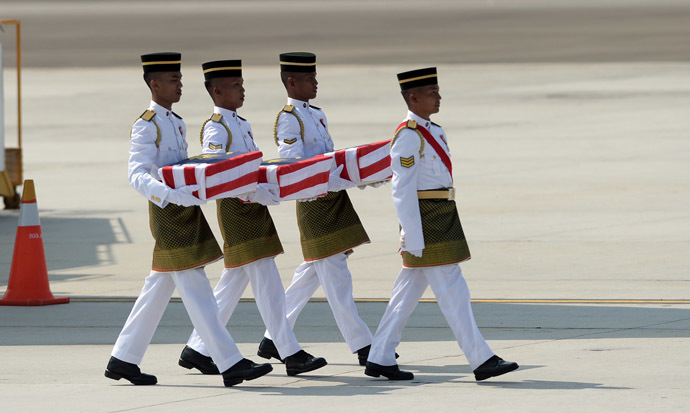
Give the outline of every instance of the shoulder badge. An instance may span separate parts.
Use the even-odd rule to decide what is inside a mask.
[[[238,115],[237,116],[238,118],[243,121],[247,122],[248,121],[244,118]]]
[[[171,111],[172,114],[179,119],[181,119],[183,118],[175,113],[176,112]]]
[[[155,115],[155,111],[151,110],[146,110],[139,118],[148,122],[153,122],[156,128],[157,136],[155,142],[156,149],[160,147],[159,146],[161,139],[162,138],[160,129],[158,125],[154,119],[153,119]]]
[[[396,141],[399,135],[403,130],[410,129],[414,130],[419,137],[420,141],[420,147],[419,152],[420,158],[425,157],[423,153],[425,144],[425,140],[418,128],[418,125],[416,121],[412,119],[408,119],[406,123],[402,123],[397,129],[393,138],[390,145],[392,147]],[[401,158],[401,166],[408,168],[414,165],[414,157],[410,158]]]
[[[140,118],[148,122],[150,122],[153,118],[155,115],[155,111],[151,110],[146,110],[145,113],[144,111],[140,117]]]
[[[230,153],[230,149],[232,141],[232,134],[230,130],[226,124],[222,122],[223,116],[219,113],[215,113],[202,124],[199,136],[202,147],[204,146],[203,139],[203,133],[206,125],[210,122],[220,123],[226,131],[228,135],[228,139],[226,149],[227,153]],[[217,145],[209,144],[210,149],[214,150],[221,149],[223,145]]]
[[[276,146],[279,146],[278,134],[277,133],[278,123],[280,116],[284,113],[289,113],[293,115],[297,120],[299,124],[300,130],[300,136],[303,142],[304,140],[304,125],[300,117],[295,109],[293,105],[285,105],[282,110],[278,112],[275,119],[273,133]],[[296,142],[296,138],[292,143],[290,139],[283,141],[289,144]]]
[[[321,110],[321,108],[311,105],[309,105],[310,107],[317,110]]]
[[[296,143],[297,139],[298,138],[293,138],[291,139],[284,139],[283,142],[287,144],[291,145],[295,143]]]
[[[441,125],[437,124],[438,123],[431,122],[431,124],[437,127],[441,128]]]

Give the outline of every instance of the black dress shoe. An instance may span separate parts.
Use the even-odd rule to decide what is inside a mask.
[[[400,370],[398,365],[396,364],[392,366],[384,366],[374,363],[370,362],[366,362],[365,374],[372,377],[378,377],[382,375],[390,380],[412,380],[414,377],[413,373],[406,371]]]
[[[203,374],[212,375],[218,375],[220,372],[210,356],[205,356],[186,345],[179,358],[178,364],[183,367],[189,369],[195,368]]]
[[[366,363],[370,352],[371,346],[372,345],[368,345],[368,346],[362,348],[358,350],[357,349],[357,354],[360,367],[361,366],[366,366]],[[398,353],[396,351],[395,356],[397,360],[399,357]]]
[[[480,381],[507,373],[517,369],[519,367],[517,363],[513,362],[508,362],[495,355],[474,370],[475,380]]]
[[[256,364],[250,360],[244,358],[222,373],[224,384],[226,387],[230,387],[240,383],[246,380],[247,381],[255,379],[264,375],[272,371],[272,367],[269,363],[261,364]]]
[[[155,385],[157,382],[157,378],[153,375],[142,373],[137,365],[135,364],[125,362],[114,357],[111,357],[105,371],[105,377],[115,380],[119,380],[123,378],[135,385]]]
[[[327,361],[321,357],[315,357],[303,350],[301,350],[296,353],[285,358],[286,371],[288,376],[295,376],[295,375],[307,372],[312,371],[327,365]]]
[[[257,355],[263,358],[268,359],[274,358],[284,363],[284,359],[281,359],[277,349],[274,344],[272,340],[264,337],[260,343],[258,348]]]

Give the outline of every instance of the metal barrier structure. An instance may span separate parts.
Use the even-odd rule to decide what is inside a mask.
[[[15,209],[19,208],[20,202],[20,197],[15,188],[22,183],[23,179],[22,156],[22,132],[21,89],[21,20],[17,19],[0,19],[0,32],[4,32],[4,25],[14,25],[16,29],[16,52],[17,96],[17,148],[5,148],[4,139],[4,101],[2,51],[2,38],[0,35],[0,149],[4,149],[4,156],[0,156],[0,194],[3,198],[6,209]]]

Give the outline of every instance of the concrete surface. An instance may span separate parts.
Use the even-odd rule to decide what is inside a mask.
[[[24,177],[35,180],[52,292],[73,297],[72,304],[47,307],[0,307],[0,411],[185,411],[196,409],[335,411],[355,409],[365,411],[471,410],[482,411],[683,411],[689,400],[688,381],[690,185],[687,107],[690,103],[690,65],[687,54],[689,4],[683,1],[434,1],[358,2],[257,2],[50,2],[32,0],[3,2],[1,18],[22,18],[24,33]],[[186,119],[191,154],[199,151],[197,130],[212,108],[202,85],[200,62],[222,58],[244,58],[247,101],[239,113],[250,121],[266,159],[278,156],[271,138],[274,116],[285,100],[274,60],[282,50],[313,50],[319,54],[319,96],[313,103],[324,108],[338,148],[389,138],[405,112],[395,79],[396,72],[431,65],[438,65],[443,103],[436,120],[450,137],[461,216],[474,258],[462,266],[474,298],[477,321],[493,349],[505,358],[518,361],[522,369],[503,378],[476,384],[435,303],[420,303],[404,334],[400,363],[418,376],[410,384],[367,378],[347,350],[323,301],[309,303],[295,330],[307,351],[327,357],[330,365],[312,376],[287,378],[279,364],[269,376],[231,389],[221,388],[219,378],[191,374],[175,364],[191,326],[179,301],[170,305],[141,367],[159,376],[160,385],[143,389],[108,380],[101,376],[112,345],[146,276],[152,247],[144,201],[125,182],[129,127],[149,101],[137,61],[140,53],[171,49],[183,51],[184,97],[174,110]],[[388,187],[349,192],[373,242],[358,249],[349,261],[360,313],[374,332],[400,265],[397,249],[397,225]],[[285,285],[301,259],[292,202],[270,208],[287,252],[276,259]],[[253,357],[263,327],[253,302],[242,302],[228,327],[245,355]],[[0,214],[0,295],[6,288],[19,212],[2,210]],[[6,146],[12,146],[16,132],[13,71],[5,69]],[[2,35],[6,67],[11,66],[12,33]],[[220,262],[206,269],[214,284],[221,272]],[[217,235],[214,205],[203,207]]]
[[[580,411],[607,412],[684,411],[690,401],[686,384],[690,378],[687,345],[690,334],[690,306],[649,305],[643,306],[474,304],[474,309],[480,328],[495,352],[505,358],[520,361],[519,371],[477,384],[435,303],[420,303],[410,320],[398,349],[400,365],[416,374],[411,382],[394,382],[366,377],[340,336],[326,303],[309,303],[294,330],[308,352],[328,358],[329,365],[308,375],[287,377],[282,364],[273,363],[274,371],[265,377],[230,388],[223,388],[219,376],[203,376],[177,366],[176,361],[192,328],[181,303],[170,304],[141,367],[144,371],[158,375],[159,384],[152,387],[137,387],[107,379],[102,376],[111,348],[132,303],[79,302],[51,307],[2,308],[0,341],[3,363],[0,381],[4,411],[70,411],[91,412],[223,410],[256,411],[482,411],[571,412]],[[263,330],[255,303],[240,303],[228,326],[244,355],[259,362],[255,352]],[[383,312],[386,303],[359,303],[360,314],[373,330]]]

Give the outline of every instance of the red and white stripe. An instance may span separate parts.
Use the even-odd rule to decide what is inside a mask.
[[[390,144],[391,140],[387,140],[371,144],[360,146],[356,148],[360,180],[363,182],[372,182],[390,179],[392,176],[390,152]]]
[[[280,190],[280,201],[305,199],[323,196],[327,193],[329,175],[334,162],[332,156],[319,155],[314,157],[306,159],[299,159],[289,163],[278,165],[272,165],[269,163],[262,165],[259,171],[259,182],[265,182],[277,184]]]
[[[173,165],[160,168],[159,173],[165,183],[172,188],[177,188],[188,185],[199,185],[199,190],[192,194],[202,200],[212,200],[230,197],[235,197],[255,191],[259,175],[258,170],[262,160],[262,153],[258,151],[241,154],[228,158],[224,155],[219,156],[217,161],[208,162],[209,158],[204,158],[208,163],[195,163],[193,157],[179,165]]]
[[[369,183],[387,180],[392,177],[390,153],[390,140],[378,142],[340,150],[331,153],[335,160],[334,169],[344,164],[340,177],[356,183]]]

